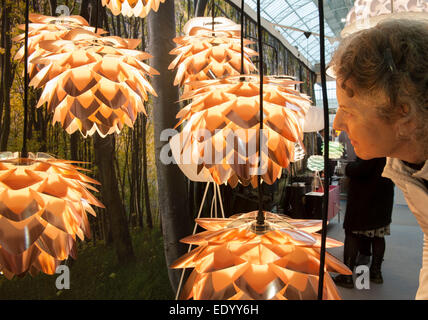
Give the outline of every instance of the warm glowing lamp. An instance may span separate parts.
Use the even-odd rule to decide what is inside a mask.
[[[163,3],[167,0],[102,0],[102,5],[110,9],[113,15],[117,15],[121,14],[128,17],[135,16],[143,18],[146,17],[151,10],[157,12],[161,3]]]
[[[91,206],[104,207],[87,189],[98,191],[90,185],[100,183],[79,172],[82,168],[74,166],[75,161],[61,160],[39,153],[35,155],[30,153],[27,158],[21,158],[18,153],[5,152],[0,154],[0,269],[7,278],[11,278],[15,275],[34,274],[40,271],[49,274],[53,274],[60,262],[70,257],[76,258],[76,236],[82,240],[86,237],[90,237],[90,228],[87,216],[87,211],[95,216],[95,212]]]
[[[60,122],[63,128],[70,134],[78,130],[86,137],[97,132],[103,137],[114,132],[119,133],[125,124],[132,127],[138,112],[145,113],[144,102],[148,100],[148,93],[157,95],[145,76],[159,74],[156,70],[141,61],[150,58],[149,54],[135,49],[141,40],[129,39],[124,39],[114,36],[103,37],[88,30],[77,28],[64,33],[60,40],[43,40],[38,43],[39,50],[34,53],[30,62],[39,66],[44,66],[32,79],[29,84],[37,88],[45,87],[37,106],[38,108],[47,102],[48,111],[54,113],[53,122]]]
[[[262,166],[261,170],[257,170],[258,164],[259,106],[259,93],[260,89],[258,77],[248,75],[223,78],[218,80],[208,80],[190,83],[195,89],[182,95],[182,100],[189,99],[193,101],[180,111],[176,116],[181,119],[177,126],[185,122],[180,138],[182,154],[191,154],[191,163],[195,163],[209,170],[212,177],[218,185],[227,182],[234,186],[239,182],[245,185],[256,182],[257,175],[261,173],[263,180],[270,185],[281,175],[282,171],[294,157],[294,143],[302,140],[303,134],[301,119],[310,105],[309,99],[294,89],[295,81],[288,78],[272,77],[266,77],[264,85],[264,122],[263,139]]]
[[[194,268],[183,288],[180,295],[180,299],[206,300],[211,299],[226,300],[281,299],[306,300],[317,299],[320,258],[321,235],[314,233],[321,228],[321,220],[297,220],[284,216],[264,211],[266,228],[264,231],[255,231],[254,227],[257,211],[238,215],[226,219],[216,218],[196,219],[197,223],[208,231],[184,238],[182,242],[199,246],[180,258],[172,264],[171,268]],[[325,270],[345,274],[352,274],[351,270],[333,256],[326,252],[326,259]],[[330,274],[325,273],[323,295],[324,299],[341,299]],[[332,239],[327,239],[326,248],[342,246],[342,243]]]
[[[184,26],[185,36],[175,38],[174,41],[178,44],[177,48],[173,49],[170,53],[178,56],[171,62],[168,69],[177,69],[174,85],[178,85],[182,86],[190,82],[200,80],[213,79],[242,74],[249,74],[256,69],[250,58],[258,54],[255,51],[245,46],[253,42],[243,39],[244,60],[242,73],[241,70],[241,49],[240,26],[225,18],[220,17],[214,18],[214,25],[211,18],[202,17],[192,19]]]
[[[29,61],[33,59],[33,54],[40,55],[40,49],[38,45],[40,41],[47,40],[60,40],[69,31],[75,29],[81,29],[94,32],[96,28],[90,27],[87,21],[82,17],[78,16],[56,17],[46,16],[38,14],[30,13],[28,19],[34,23],[29,23],[28,42],[28,59]],[[11,39],[14,41],[22,43],[22,45],[16,54],[14,58],[19,61],[23,61],[25,48],[23,44],[24,42],[25,34],[23,33]],[[30,80],[40,71],[43,66],[40,66],[36,64],[28,63],[29,69],[28,71]],[[18,26],[18,29],[25,30],[25,25],[23,24]],[[105,32],[104,30],[98,28],[97,33],[101,34]]]

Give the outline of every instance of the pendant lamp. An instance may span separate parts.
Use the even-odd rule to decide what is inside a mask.
[[[167,0],[101,0],[103,5],[110,9],[113,15],[117,15],[121,14],[129,17],[134,16],[143,18],[146,17],[151,10],[157,12],[161,3],[163,3]]]
[[[215,79],[230,76],[250,73],[257,69],[251,61],[251,57],[257,55],[257,52],[245,46],[253,42],[246,40],[243,41],[244,58],[243,69],[241,73],[241,49],[240,26],[229,20],[221,17],[211,18],[202,17],[192,19],[185,25],[184,29],[186,35],[173,39],[179,45],[169,53],[178,56],[169,64],[169,69],[177,69],[174,85],[189,85],[190,87],[185,89],[193,89],[191,83],[198,80]]]
[[[338,141],[329,141],[329,158],[332,159],[337,159],[341,158],[344,152],[344,148],[343,144]],[[321,148],[323,156],[324,154],[324,142],[323,141]]]
[[[324,157],[320,155],[311,155],[308,159],[307,165],[308,169],[315,172],[316,171],[323,171],[324,169]]]
[[[189,99],[193,101],[176,115],[180,120],[177,126],[185,121],[185,126],[181,134],[181,153],[192,153],[192,161],[208,169],[215,182],[219,184],[228,182],[234,186],[239,182],[245,185],[256,182],[256,177],[260,172],[265,183],[272,184],[281,175],[282,169],[287,167],[289,163],[294,157],[294,143],[302,140],[303,134],[300,118],[304,117],[306,111],[311,104],[307,97],[294,90],[295,81],[286,78],[272,77],[265,77],[263,86],[264,116],[263,122],[265,126],[262,138],[266,147],[262,155],[262,171],[257,170],[258,142],[260,120],[259,115],[259,81],[258,76],[241,76],[229,77],[217,80],[207,80],[190,83],[195,89],[182,95],[182,100]]]
[[[78,16],[56,17],[47,16],[33,13],[29,13],[29,20],[34,23],[29,23],[28,42],[28,57],[29,62],[33,58],[33,54],[40,54],[36,51],[41,50],[38,45],[40,41],[47,40],[60,40],[69,31],[76,28],[94,32],[96,28],[89,26],[88,22],[82,17]],[[25,34],[22,33],[11,39],[15,42],[21,42],[22,45],[15,55],[14,59],[22,62],[24,58],[24,53],[25,49],[24,42]],[[32,79],[41,69],[44,65],[40,65],[29,63],[29,78]],[[18,29],[25,30],[25,24],[18,25]],[[99,28],[96,33],[103,34],[105,31]]]
[[[389,19],[402,19],[419,20],[428,22],[428,1],[410,0],[357,0],[347,15],[346,19],[346,23],[341,33],[343,38],[357,31],[373,27],[382,20]]]
[[[268,300],[273,299],[308,300],[317,298],[319,264],[321,236],[315,232],[321,228],[321,220],[308,220],[292,219],[282,215],[264,212],[265,220],[267,227],[264,232],[256,232],[254,226],[256,217],[259,212],[255,211],[226,218],[208,218],[195,220],[206,231],[184,238],[182,242],[199,246],[174,262],[170,268],[194,268],[184,286],[179,299],[205,300],[209,299],[222,300]],[[326,257],[326,271],[330,271],[345,274],[352,274],[348,267],[327,252]],[[325,274],[324,283],[324,299],[341,299],[329,274]],[[327,248],[342,246],[342,243],[332,239],[327,239]]]
[[[122,38],[114,36],[103,37],[88,30],[77,28],[65,33],[60,40],[43,40],[38,43],[39,50],[32,55],[31,63],[44,67],[32,78],[30,85],[37,88],[44,87],[43,91],[37,107],[47,103],[48,111],[53,113],[53,122],[60,122],[63,128],[70,134],[78,130],[86,137],[98,132],[102,137],[114,133],[119,133],[125,124],[132,127],[138,112],[145,113],[144,102],[148,100],[148,93],[157,94],[145,77],[159,74],[156,70],[141,61],[152,57],[148,54],[135,49],[140,40]]]
[[[76,258],[76,238],[83,240],[85,236],[90,237],[90,228],[87,216],[87,212],[95,216],[95,212],[91,206],[105,207],[87,190],[98,191],[90,184],[99,184],[98,182],[81,173],[83,169],[75,166],[76,161],[61,160],[42,153],[33,154],[29,153],[27,158],[21,158],[19,153],[4,152],[0,154],[0,270],[9,279],[15,275],[22,276],[28,273],[34,275],[40,271],[49,274],[54,274],[57,266],[69,256]]]

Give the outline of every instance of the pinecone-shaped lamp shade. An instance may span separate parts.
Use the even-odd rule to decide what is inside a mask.
[[[184,238],[182,242],[199,246],[171,264],[173,268],[194,268],[182,289],[180,299],[208,300],[212,299],[221,300],[274,300],[279,299],[304,300],[317,299],[320,262],[320,255],[321,235],[313,233],[321,228],[321,220],[297,220],[268,212],[264,212],[267,229],[260,233],[254,231],[253,226],[256,221],[257,212],[251,212],[224,219],[216,218],[197,219],[196,222],[207,231]],[[349,275],[353,273],[344,264],[330,254],[326,253],[326,270]],[[329,274],[325,272],[323,299],[330,300],[341,299]],[[327,238],[327,248],[341,246],[340,242]]]
[[[31,80],[30,84],[36,88],[45,87],[37,106],[38,108],[47,103],[48,111],[53,113],[53,122],[60,122],[63,128],[70,134],[78,130],[86,137],[97,132],[103,137],[109,134],[120,132],[124,125],[132,127],[139,111],[145,113],[144,102],[148,100],[148,93],[157,95],[145,76],[159,74],[156,70],[141,61],[150,58],[149,54],[135,49],[141,40],[127,39],[113,36],[103,37],[88,30],[77,28],[64,33],[60,40],[43,40],[38,43],[39,50],[33,54],[30,62],[39,66],[44,66]]]
[[[181,154],[192,154],[191,161],[209,170],[212,177],[218,185],[227,182],[234,186],[239,182],[245,185],[252,183],[255,187],[257,175],[261,175],[265,183],[272,184],[281,174],[282,168],[286,168],[294,156],[294,143],[302,140],[303,135],[301,123],[299,119],[303,117],[310,103],[307,97],[294,90],[295,81],[289,79],[265,78],[263,99],[264,107],[264,126],[262,140],[262,159],[260,169],[258,158],[258,147],[260,122],[259,115],[259,81],[257,76],[237,76],[214,80],[206,80],[193,83],[196,87],[193,91],[183,94],[182,99],[192,99],[191,103],[180,111],[176,116],[181,119],[177,126],[186,121],[184,129],[180,134],[181,148]]]
[[[169,64],[169,69],[177,69],[174,85],[178,85],[182,86],[186,84],[189,88],[185,87],[186,91],[193,88],[189,82],[211,79],[214,79],[241,74],[241,49],[240,26],[229,20],[221,17],[214,18],[214,31],[212,28],[212,18],[196,18],[192,19],[183,27],[187,35],[173,39],[179,45],[169,53],[178,56]],[[244,61],[242,73],[249,74],[256,69],[250,58],[258,54],[257,52],[245,46],[253,42],[244,39]]]
[[[31,13],[29,14],[29,20],[33,23],[29,23],[28,44],[28,59],[29,61],[33,59],[33,54],[41,55],[37,50],[41,50],[38,45],[40,41],[47,40],[60,40],[69,31],[76,28],[85,30],[95,32],[95,28],[90,26],[86,20],[80,16],[54,17]],[[43,65],[28,63],[28,67],[29,78],[32,79],[41,69]],[[15,60],[23,61],[26,46],[22,45],[15,55]],[[24,43],[25,34],[23,33],[13,38],[13,41]],[[99,28],[96,33],[101,35],[105,31]],[[19,25],[18,28],[25,31],[25,25]]]
[[[102,5],[110,9],[113,15],[117,15],[121,14],[128,17],[135,16],[143,18],[146,17],[151,10],[157,12],[161,3],[163,3],[167,0],[102,0]]]
[[[11,278],[15,275],[35,274],[40,271],[49,274],[53,274],[60,262],[70,257],[76,258],[76,251],[75,244],[78,236],[82,241],[85,236],[90,238],[90,230],[87,212],[95,216],[95,212],[91,206],[104,207],[87,189],[98,191],[90,185],[99,183],[79,172],[80,168],[73,165],[73,161],[55,159],[44,154],[35,155],[30,153],[28,158],[20,158],[19,153],[0,153],[0,269],[7,278]]]

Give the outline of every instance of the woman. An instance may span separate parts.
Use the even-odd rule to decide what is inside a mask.
[[[393,204],[394,188],[392,181],[381,176],[386,160],[385,158],[376,158],[369,160],[363,160],[357,157],[355,161],[347,164],[345,172],[349,180],[349,186],[348,190],[346,212],[343,226],[345,230],[344,263],[352,270],[354,269],[359,251],[365,243],[369,245],[365,252],[373,251],[373,256],[370,268],[370,280],[378,284],[383,283],[381,268],[385,251],[385,240],[384,236],[390,234],[390,227]],[[334,278],[335,284],[349,288],[354,288],[352,275],[339,275]]]
[[[424,233],[423,260],[419,278],[419,287],[415,299],[428,299],[428,192],[427,188],[428,170],[428,86],[428,24],[409,20],[391,20],[380,23],[376,27],[358,32],[344,39],[333,57],[332,64],[337,80],[337,98],[339,106],[333,126],[337,130],[346,131],[358,157],[365,159],[387,157],[386,165],[382,175],[392,180],[403,192],[410,209],[415,216]]]

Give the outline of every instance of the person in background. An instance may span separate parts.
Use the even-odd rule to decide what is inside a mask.
[[[360,243],[359,250],[357,258],[357,265],[366,265],[370,262],[371,250],[372,242],[371,244],[371,239],[367,238],[368,239],[360,239]],[[347,134],[345,131],[341,131],[338,138],[340,143],[343,145],[345,150],[343,158],[348,162],[352,162],[356,160],[356,156],[355,151]],[[349,179],[345,174],[344,180],[345,178],[344,187],[347,193],[349,183]],[[346,168],[346,163],[343,167]],[[342,172],[345,169],[341,169]]]
[[[355,151],[347,134],[345,131],[341,131],[338,138],[340,143],[344,146],[345,152],[344,158],[349,161],[353,161],[357,158],[356,157]]]
[[[334,120],[333,127],[347,133],[358,157],[365,160],[387,156],[386,164],[382,175],[392,180],[402,191],[409,207],[415,216],[424,234],[424,243],[422,257],[422,266],[419,276],[419,287],[416,293],[416,299],[428,299],[428,125],[428,24],[417,20],[396,19],[381,22],[372,28],[354,33],[342,40],[333,57],[331,64],[336,77],[336,93],[339,107]]]
[[[365,245],[371,245],[371,250],[373,254],[370,270],[370,280],[378,284],[383,283],[383,279],[381,269],[385,251],[385,240],[384,236],[390,234],[390,227],[393,204],[394,188],[392,181],[381,176],[386,162],[386,158],[376,158],[369,160],[363,160],[357,157],[356,161],[349,163],[346,167],[345,172],[349,180],[346,210],[343,226],[345,230],[344,262],[352,271],[356,265],[358,254],[361,249]],[[343,286],[349,288],[353,288],[354,286],[352,275],[339,275],[333,279],[337,285]]]

